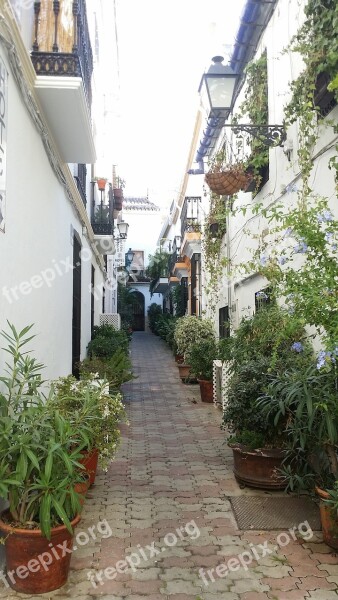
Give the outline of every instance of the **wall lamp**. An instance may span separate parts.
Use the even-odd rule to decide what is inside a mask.
[[[128,234],[129,225],[127,222],[121,221],[117,223],[117,227],[119,232],[119,238],[122,239],[126,239]]]
[[[129,271],[134,258],[135,253],[133,252],[131,248],[130,247],[127,253],[125,253],[125,266],[128,271]]]
[[[216,56],[212,58],[213,63],[202,77],[200,85],[198,90],[201,96],[202,105],[208,111],[208,126],[201,144],[207,146],[214,136],[215,123],[219,126],[223,120],[222,127],[230,127],[235,134],[245,132],[258,139],[267,146],[282,146],[286,138],[286,133],[283,125],[267,125],[244,124],[240,123],[232,124],[224,124],[233,108],[239,81],[240,74],[235,72],[229,65],[223,65],[223,56]]]

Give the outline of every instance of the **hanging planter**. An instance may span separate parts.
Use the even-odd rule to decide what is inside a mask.
[[[221,195],[233,195],[237,193],[241,190],[245,190],[248,186],[252,178],[252,174],[245,171],[245,166],[241,163],[236,163],[232,165],[222,166],[218,164],[214,166],[212,170],[205,175],[205,181],[213,193]]]

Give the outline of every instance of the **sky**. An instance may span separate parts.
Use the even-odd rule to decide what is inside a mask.
[[[199,103],[198,87],[203,73],[211,63],[211,58],[217,54],[228,55],[239,25],[239,21],[245,0],[234,2],[227,0],[114,0],[116,16],[116,32],[119,78],[119,100],[116,112],[116,146],[114,152],[117,159],[118,171],[126,181],[125,196],[144,196],[148,193],[149,199],[162,207],[168,207],[177,197],[185,169]]]

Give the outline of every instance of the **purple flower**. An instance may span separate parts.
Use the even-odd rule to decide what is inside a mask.
[[[333,220],[333,216],[330,210],[324,210],[323,213],[318,214],[317,217],[317,221],[320,223],[328,222]]]
[[[287,262],[287,258],[284,256],[279,256],[278,259],[279,266],[280,264],[281,266],[285,264]]]
[[[286,238],[291,236],[292,234],[292,228],[290,227],[288,227],[285,231],[283,235],[283,238]]]
[[[260,263],[262,266],[266,266],[268,259],[268,257],[266,255],[262,254],[260,256]]]
[[[294,252],[297,253],[306,253],[308,247],[304,240],[304,238],[300,238],[300,240],[296,246],[294,246]]]
[[[328,351],[326,352],[324,351],[320,351],[317,358],[317,369],[319,369],[326,365],[326,364],[335,363],[336,361],[335,357],[332,352]]]
[[[303,351],[303,346],[301,342],[294,342],[291,347],[291,349],[299,353]]]
[[[325,234],[325,239],[327,242],[331,242],[333,237],[333,233],[328,231]]]

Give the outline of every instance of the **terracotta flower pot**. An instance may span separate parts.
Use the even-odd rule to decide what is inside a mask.
[[[99,453],[97,449],[93,449],[92,451],[83,453],[83,458],[79,462],[84,465],[86,471],[89,476],[89,488],[94,484],[97,470]]]
[[[183,363],[184,359],[183,355],[177,354],[175,354],[175,362],[178,363]]]
[[[191,378],[190,377],[190,365],[187,365],[183,363],[177,363],[177,364],[179,371],[179,375],[182,380]]]
[[[98,188],[100,191],[104,191],[106,186],[107,180],[108,179],[100,178],[102,179],[97,179],[97,182]]]
[[[86,480],[82,482],[76,483],[74,486],[74,491],[81,495],[80,496],[79,501],[82,507],[83,507],[85,501],[85,497],[89,488],[89,482],[90,476],[87,474],[88,475]]]
[[[262,489],[285,489],[287,483],[283,477],[279,474],[278,470],[281,469],[285,456],[285,452],[281,449],[264,449],[250,450],[239,444],[237,445],[230,445],[233,451],[234,465],[233,471],[237,480],[247,486]]]
[[[208,403],[213,403],[213,381],[211,380],[200,380],[199,378],[198,382],[199,382],[201,398],[202,401]]]
[[[324,542],[329,546],[337,550],[338,550],[338,518],[337,511],[323,501],[329,499],[329,494],[324,490],[320,488],[316,487],[315,490],[316,493],[320,499],[320,513],[323,535]]]
[[[53,591],[63,586],[67,581],[70,565],[71,553],[66,551],[73,548],[73,536],[63,524],[52,529],[50,540],[43,536],[40,530],[31,530],[13,527],[6,522],[5,515],[9,515],[7,510],[0,514],[0,532],[5,538],[5,549],[7,573],[11,573],[11,577],[7,576],[7,581],[12,588],[19,592],[34,594],[40,594]],[[80,522],[80,514],[71,521],[72,529]]]

